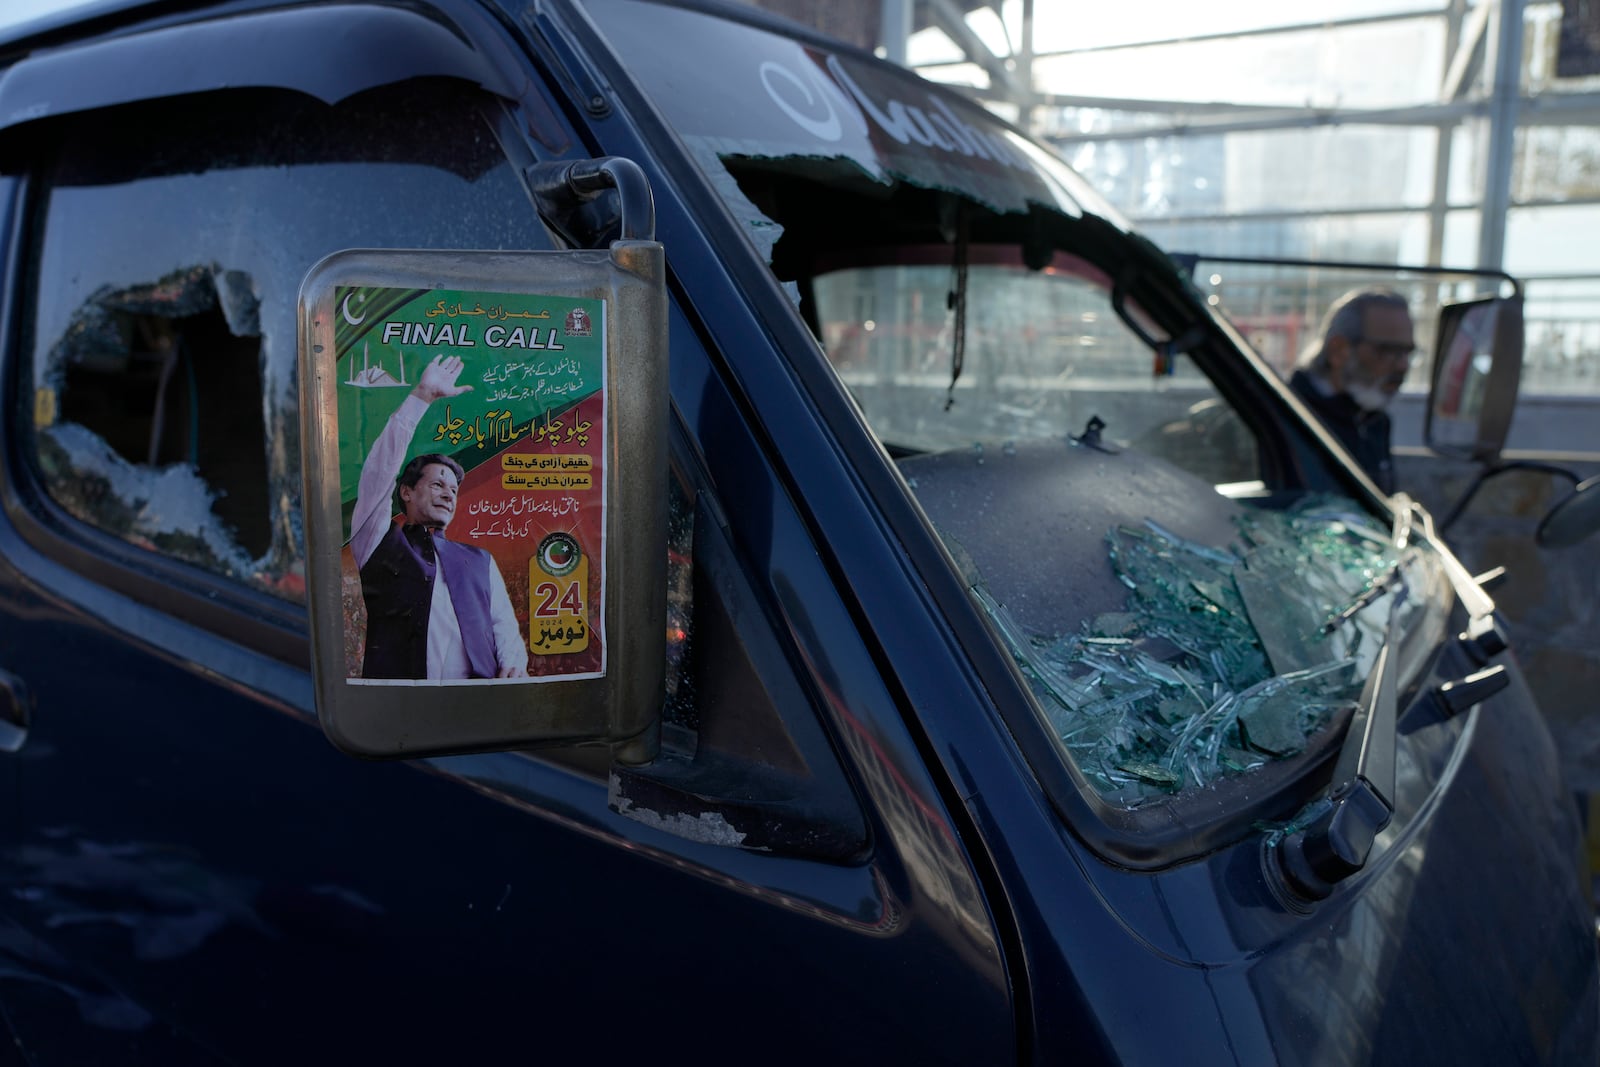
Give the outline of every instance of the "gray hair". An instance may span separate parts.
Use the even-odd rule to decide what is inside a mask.
[[[1348,292],[1335,301],[1324,315],[1317,340],[1307,348],[1298,361],[1298,367],[1312,373],[1325,376],[1326,372],[1328,341],[1338,336],[1355,342],[1361,340],[1368,310],[1375,307],[1390,308],[1409,312],[1409,302],[1404,295],[1388,287],[1366,287]]]

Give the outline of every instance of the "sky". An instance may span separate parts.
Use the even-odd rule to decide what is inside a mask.
[[[1049,0],[1035,4],[1035,48],[1038,52],[1103,46],[1137,41],[1164,40],[1277,25],[1296,25],[1404,11],[1437,9],[1445,6],[1442,0],[1301,0],[1289,6],[1278,0],[1231,0],[1226,4],[1197,4],[1189,0],[1142,0],[1136,5],[1069,0]],[[985,10],[968,19],[975,32],[999,54],[1009,52],[1000,20]],[[1013,42],[1020,39],[1021,0],[1005,0],[1002,11]]]
[[[26,22],[52,11],[86,6],[91,0],[0,0],[0,26],[7,26]]]

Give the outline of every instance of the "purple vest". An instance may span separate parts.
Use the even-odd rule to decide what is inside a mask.
[[[464,644],[471,678],[495,678],[497,669],[489,596],[491,556],[483,550],[457,544],[439,536],[430,537],[418,528],[392,523],[360,572],[367,617],[363,678],[426,678],[427,631],[436,569],[442,568]],[[438,567],[428,556],[424,539],[431,541]]]

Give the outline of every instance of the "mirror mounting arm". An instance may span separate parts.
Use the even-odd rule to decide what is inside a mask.
[[[1490,479],[1500,474],[1519,470],[1541,472],[1564,478],[1575,484],[1580,480],[1573,471],[1553,464],[1530,460],[1516,460],[1503,463],[1497,463],[1482,470],[1439,524],[1440,533],[1449,529],[1452,524],[1459,519],[1480,488]]]
[[[610,190],[616,190],[619,206],[620,239],[653,241],[655,237],[655,212],[652,191],[643,170],[631,160],[619,157],[603,157],[567,162],[540,163],[527,168],[524,174],[541,213],[570,237],[588,228],[574,225],[578,211]]]

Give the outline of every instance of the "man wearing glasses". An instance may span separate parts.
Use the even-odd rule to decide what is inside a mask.
[[[1406,298],[1390,289],[1370,288],[1350,291],[1333,304],[1324,318],[1319,341],[1303,355],[1288,384],[1347,449],[1384,493],[1395,492],[1391,450],[1391,421],[1385,409],[1402,386],[1415,348],[1413,326]]]

